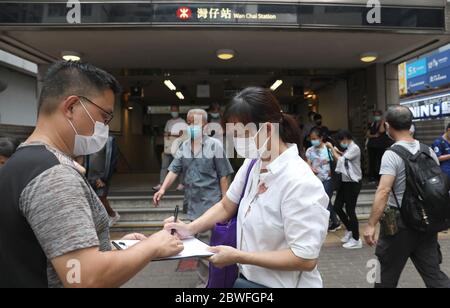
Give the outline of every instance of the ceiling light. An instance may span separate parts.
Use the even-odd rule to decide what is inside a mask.
[[[183,94],[181,93],[183,92],[176,92],[176,95],[180,100],[184,100],[185,98]]]
[[[133,107],[131,106],[127,108],[129,109],[127,110],[133,110]]]
[[[64,51],[61,53],[61,57],[66,61],[80,61],[81,59],[81,55],[79,53],[71,51]]]
[[[176,86],[172,83],[173,82],[169,80],[165,80],[164,83],[171,91],[175,91],[176,90]]]
[[[230,60],[234,58],[235,56],[235,51],[230,49],[221,49],[217,51],[217,57],[222,60]]]
[[[274,91],[280,86],[283,84],[283,80],[278,80],[276,81],[275,81],[273,85],[269,88],[273,91]]]
[[[371,63],[377,60],[378,58],[378,54],[373,52],[367,52],[369,53],[365,53],[360,56],[360,60],[365,63]]]

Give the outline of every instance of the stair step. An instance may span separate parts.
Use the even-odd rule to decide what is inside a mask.
[[[137,232],[140,233],[152,233],[161,230],[163,227],[163,222],[138,222],[140,221],[132,222],[125,222],[121,221],[117,223],[112,227],[111,228],[111,232],[116,233],[123,233],[125,234]]]
[[[116,196],[108,197],[111,207],[116,210],[122,209],[133,208],[144,208],[149,207],[147,208],[153,207],[153,202],[152,195],[146,196],[139,195],[137,196]],[[160,202],[159,208],[169,208],[174,209],[176,205],[183,206],[184,196],[165,196]]]
[[[174,215],[174,210],[169,208],[130,208],[128,209],[119,209],[117,210],[121,217],[122,221],[132,222],[137,221],[161,221],[161,222],[170,217]],[[179,213],[179,218],[182,220],[186,219],[187,215],[182,212]]]

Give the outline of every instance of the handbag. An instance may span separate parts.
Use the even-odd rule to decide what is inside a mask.
[[[212,232],[210,246],[218,246],[222,245],[237,248],[237,214],[226,223],[217,223]],[[209,266],[209,278],[207,288],[232,288],[234,285],[238,276],[238,266],[234,264],[220,269],[211,264]],[[247,171],[244,187],[239,202],[239,206],[244,196],[251,172],[257,160],[252,160]]]
[[[329,158],[329,162],[331,170],[331,179],[332,183],[333,191],[338,191],[342,183],[342,178],[341,174],[337,173],[336,170],[336,164],[329,149],[327,149],[328,154]]]

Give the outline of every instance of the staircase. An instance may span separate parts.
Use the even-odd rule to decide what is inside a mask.
[[[187,215],[182,212],[183,206],[183,194],[173,192],[169,192],[161,201],[159,207],[154,207],[152,198],[153,196],[153,192],[141,192],[114,193],[108,198],[113,209],[117,211],[121,217],[120,221],[115,225],[113,227],[111,231],[121,233],[142,232],[149,233],[159,231],[163,226],[163,221],[167,218],[173,216],[176,205],[180,206],[179,219],[183,221],[187,219]]]
[[[129,191],[125,192],[112,192],[109,199],[111,205],[121,216],[120,220],[110,231],[118,233],[127,233],[138,232],[151,233],[160,230],[163,226],[164,219],[171,217],[174,213],[175,206],[179,205],[181,210],[183,207],[183,194],[178,192],[168,192],[161,202],[159,208],[154,208],[152,198],[154,192],[134,191],[136,192]],[[362,220],[368,219],[371,211],[372,204],[374,199],[375,189],[363,189],[359,197],[357,211],[358,217]],[[180,210],[179,219],[184,221],[187,220],[187,215]]]
[[[376,188],[372,189],[368,188],[369,189],[363,189],[360,194],[358,200],[356,211],[359,220],[367,220],[370,216],[372,208],[373,202],[375,198]]]

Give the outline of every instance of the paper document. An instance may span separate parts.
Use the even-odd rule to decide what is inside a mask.
[[[207,250],[209,246],[203,242],[195,238],[191,238],[183,240],[184,250],[177,255],[167,258],[157,260],[172,260],[188,258],[199,257],[199,258],[204,257],[209,257],[215,254]],[[124,250],[129,248],[135,245],[141,241],[125,240],[118,240],[116,241],[112,241],[113,245],[118,249]]]

